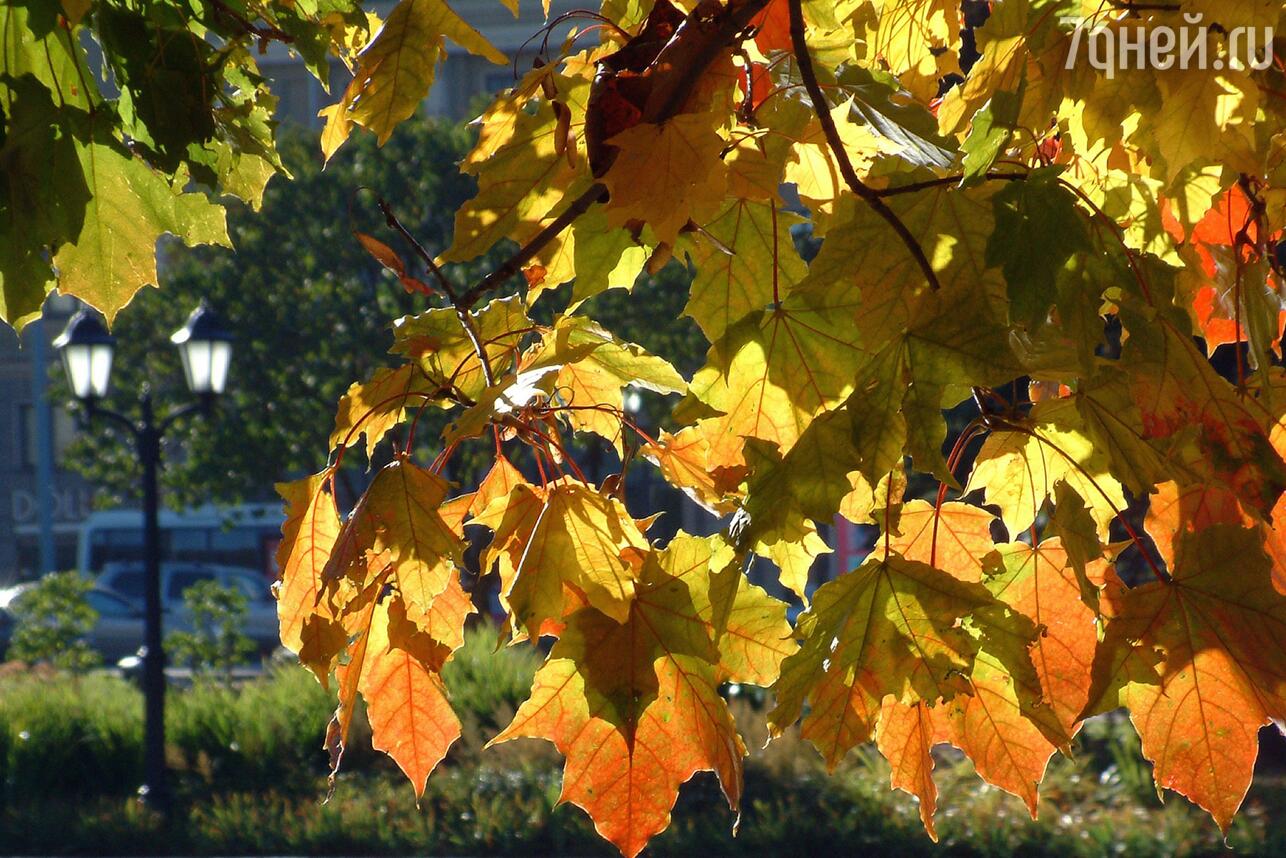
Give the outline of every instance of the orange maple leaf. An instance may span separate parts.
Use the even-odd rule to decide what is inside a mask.
[[[1258,728],[1286,716],[1286,597],[1274,589],[1261,538],[1255,531],[1219,524],[1194,534],[1184,532],[1177,541],[1172,580],[1127,589],[1111,574],[1102,600],[1108,618],[1104,638],[1096,656],[1086,716],[1125,705],[1141,738],[1144,756],[1153,762],[1157,787],[1178,791],[1208,811],[1226,832],[1249,787],[1258,750]]]
[[[677,576],[667,569],[690,557],[687,548],[677,554],[653,556],[645,564],[627,617],[620,623],[590,607],[573,613],[549,658],[536,675],[531,696],[491,745],[521,737],[546,738],[566,757],[561,798],[588,811],[598,831],[630,858],[643,849],[650,837],[667,827],[679,786],[699,770],[715,771],[731,808],[737,810],[742,788],[742,759],[747,752],[718,688],[721,678],[720,631],[711,620],[711,574],[720,571],[695,563]]]
[[[282,539],[277,552],[277,562],[281,577],[275,589],[282,645],[298,654],[324,685],[328,684],[330,658],[309,658],[309,653],[331,653],[343,648],[346,638],[342,628],[320,603],[320,595],[323,585],[322,575],[340,530],[340,521],[333,497],[324,487],[330,476],[329,470],[293,482],[277,484],[276,489],[286,502]]]
[[[907,559],[931,565],[948,572],[961,581],[981,582],[985,557],[996,547],[989,528],[996,517],[979,506],[955,502],[944,503],[939,511],[923,500],[912,500],[905,504],[899,514],[894,532],[889,535],[888,548]]]

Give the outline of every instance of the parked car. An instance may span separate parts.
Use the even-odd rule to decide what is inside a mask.
[[[0,589],[0,661],[6,653],[14,631],[15,621],[11,611],[13,601],[23,592],[31,587],[31,582],[25,582],[15,585]]]
[[[117,594],[96,587],[85,596],[89,604],[96,612],[98,616],[94,627],[85,641],[101,655],[105,663],[110,665],[122,658],[135,654],[141,645],[143,616],[142,611]]]
[[[247,596],[247,612],[244,632],[264,654],[269,653],[279,645],[276,603],[271,594],[270,583],[261,572],[243,567],[183,562],[167,562],[161,566],[161,588],[164,630],[167,634],[172,631],[192,631],[191,620],[183,600],[184,591],[198,582],[213,580],[222,585],[238,588]],[[100,597],[94,607],[100,611],[100,623],[106,609],[115,618],[119,618],[119,626],[104,625],[104,640],[91,642],[107,656],[108,648],[113,652],[124,646],[130,655],[142,645],[144,598],[144,571],[141,563],[119,562],[107,564],[97,580],[95,592],[101,592],[119,602]],[[134,613],[127,617],[121,613],[125,607]]]

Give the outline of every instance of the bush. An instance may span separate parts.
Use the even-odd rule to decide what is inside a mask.
[[[335,694],[323,688],[310,673],[295,664],[272,667],[263,677],[234,688],[200,679],[191,688],[171,695],[167,711],[167,734],[172,764],[183,772],[193,791],[240,789],[277,789],[315,791],[326,772],[326,755],[322,748],[327,723],[335,706]]]
[[[479,726],[498,729],[505,726],[522,701],[528,697],[535,673],[544,657],[531,645],[526,643],[508,647],[500,646],[500,631],[491,623],[482,623],[466,630],[464,644],[443,669],[443,678],[449,691],[452,705],[463,720],[472,720]]]
[[[128,794],[141,783],[142,699],[134,687],[119,679],[105,675],[69,676],[46,668],[7,675],[0,683],[0,803],[7,805],[20,801],[63,801],[82,796]]]
[[[229,679],[233,667],[246,661],[255,651],[254,643],[244,634],[248,605],[247,595],[238,587],[222,585],[212,580],[197,582],[183,592],[183,600],[193,628],[191,632],[175,632],[168,635],[166,645],[177,663],[185,663],[195,671],[220,671]]]
[[[60,572],[47,575],[16,597],[12,605],[15,627],[8,655],[12,659],[30,663],[44,663],[68,670],[82,670],[100,663],[100,656],[83,640],[92,630],[97,620],[97,613],[89,604],[86,597],[93,583],[75,572]]]

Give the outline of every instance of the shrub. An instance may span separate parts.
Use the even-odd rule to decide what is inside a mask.
[[[93,583],[74,571],[48,574],[15,598],[12,605],[15,627],[9,651],[9,658],[30,663],[45,663],[69,670],[83,670],[102,661],[84,640],[97,622],[97,613],[85,598]]]
[[[210,580],[197,582],[184,591],[183,598],[192,626],[192,632],[179,631],[168,635],[166,645],[177,663],[186,663],[195,671],[210,671],[221,672],[229,679],[233,667],[246,661],[255,651],[254,643],[244,634],[248,604],[247,596],[241,589]]]
[[[562,760],[547,741],[521,740],[478,753],[493,725],[504,723],[525,691],[539,654],[532,646],[494,650],[495,628],[471,629],[450,676],[453,699],[466,728],[465,737],[433,776],[417,808],[410,786],[384,755],[373,751],[359,711],[335,797],[324,805],[326,757],[320,746],[335,697],[298,665],[282,665],[237,688],[206,680],[171,692],[167,708],[168,756],[179,801],[173,825],[164,826],[129,797],[141,778],[142,703],[136,688],[106,675],[72,676],[45,667],[0,674],[0,840],[5,852],[155,854],[613,854],[580,810],[559,806]],[[752,701],[740,697],[730,704],[738,723],[751,724],[740,834],[731,837],[732,816],[712,776],[704,773],[682,788],[673,826],[650,845],[655,855],[863,854],[937,856],[1211,856],[1228,853],[1208,816],[1183,802],[1157,803],[1145,771],[1126,772],[1118,764],[1136,738],[1125,719],[1095,719],[1077,740],[1075,760],[1056,758],[1043,785],[1040,819],[1032,821],[1018,800],[978,782],[967,759],[952,749],[935,750],[942,808],[937,819],[941,842],[935,847],[921,830],[915,798],[889,790],[889,765],[869,747],[857,750],[828,775],[817,752],[792,729],[769,745]],[[1239,854],[1285,855],[1286,837],[1272,821],[1286,806],[1286,792],[1269,778],[1257,782],[1227,841]]]
[[[192,789],[294,789],[315,790],[326,771],[326,755],[322,749],[326,725],[335,705],[334,691],[327,691],[304,669],[294,664],[271,667],[263,677],[234,688],[199,678],[191,688],[171,695],[167,711],[167,735],[172,763],[193,783]]]
[[[488,728],[502,728],[523,700],[529,695],[534,675],[543,657],[530,643],[507,647],[501,646],[499,630],[492,623],[481,623],[466,630],[464,644],[443,669],[443,678],[449,690],[452,705],[463,720],[474,720],[478,725]]]
[[[142,700],[136,689],[121,679],[104,675],[70,676],[45,668],[7,675],[0,686],[0,796],[5,804],[21,801],[66,801],[73,797],[130,793],[141,783]]]

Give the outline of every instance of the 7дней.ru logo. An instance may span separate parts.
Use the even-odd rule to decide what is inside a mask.
[[[1163,23],[1145,26],[1110,25],[1102,22],[1092,24],[1082,17],[1060,18],[1060,23],[1073,25],[1072,37],[1065,68],[1072,69],[1080,59],[1082,44],[1086,47],[1088,64],[1112,80],[1118,70],[1145,69],[1212,69],[1237,68],[1267,69],[1272,63],[1273,28],[1237,27],[1227,31],[1217,27],[1209,27],[1202,23],[1203,15],[1184,13],[1182,26],[1174,27]],[[1218,42],[1215,36],[1224,36],[1225,51],[1211,50]]]

